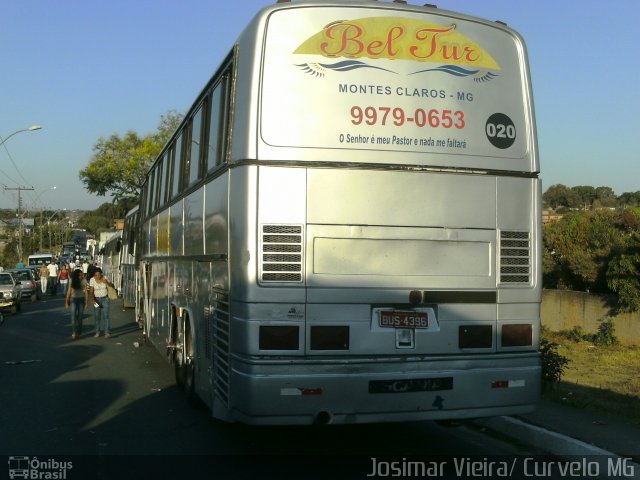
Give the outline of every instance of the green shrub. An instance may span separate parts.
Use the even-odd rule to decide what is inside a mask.
[[[594,335],[592,340],[594,344],[602,346],[607,346],[616,345],[619,343],[618,339],[615,335],[615,328],[613,320],[609,318],[605,320],[602,320],[598,328],[598,332]]]
[[[557,333],[561,337],[574,342],[579,342],[585,338],[585,334],[581,326],[575,326],[570,330],[563,330]]]
[[[558,353],[557,349],[559,345],[544,338],[541,338],[539,349],[541,354],[542,378],[542,388],[544,392],[555,387],[561,380],[565,369],[570,360],[559,353]]]

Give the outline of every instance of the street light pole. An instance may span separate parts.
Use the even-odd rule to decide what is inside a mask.
[[[11,188],[5,186],[4,189],[7,190],[18,190],[18,223],[19,221],[18,228],[19,228],[18,233],[19,244],[18,245],[18,261],[22,262],[23,258],[22,245],[23,232],[22,217],[22,211],[21,190],[34,190],[33,186],[29,188],[27,187],[23,187]]]
[[[21,129],[14,132],[9,135],[5,138],[0,137],[0,146],[2,146],[8,139],[17,134],[23,132],[39,130],[43,128],[39,125],[33,125],[30,127],[25,129]]]
[[[43,210],[41,207],[40,224],[40,244],[39,249],[41,253],[43,249],[43,235],[42,231],[44,226],[43,221]],[[34,203],[34,206],[38,203],[40,196],[46,192],[53,190],[54,190],[58,187],[54,186],[53,186],[48,189],[43,191],[39,194],[38,194]]]
[[[49,230],[49,249],[53,248],[52,247],[52,236],[50,224],[51,219],[59,213],[68,211],[65,207],[64,209],[60,209],[55,211],[46,221],[47,225],[50,227]],[[56,223],[57,226],[59,223],[59,219]],[[55,239],[55,233],[54,235],[54,241]]]
[[[23,255],[22,248],[22,226],[21,203],[21,190],[34,190],[33,187],[29,188],[23,187],[13,188],[9,188],[5,186],[5,190],[18,190],[18,201],[19,241],[18,253],[19,261],[21,263]],[[42,127],[39,125],[33,125],[25,129],[21,129],[14,132],[10,134],[5,138],[0,137],[0,146],[4,145],[5,142],[13,136],[19,133],[24,132],[40,130]]]

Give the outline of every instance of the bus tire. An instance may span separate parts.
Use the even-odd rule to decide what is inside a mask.
[[[182,365],[183,371],[182,376],[184,383],[184,388],[187,400],[190,405],[197,408],[200,404],[200,400],[196,392],[196,383],[194,357],[195,355],[194,350],[193,337],[188,316],[186,317],[183,324],[183,338],[184,342],[183,349],[183,360]]]
[[[167,352],[170,357],[170,360],[173,365],[176,384],[179,390],[184,391],[185,387],[184,370],[183,365],[184,357],[183,350],[184,352],[183,341],[183,331],[179,329],[178,320],[174,314],[172,315],[171,340],[171,350]]]

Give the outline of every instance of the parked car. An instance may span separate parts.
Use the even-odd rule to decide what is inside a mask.
[[[36,275],[32,269],[27,267],[22,269],[8,269],[6,271],[12,274],[15,279],[21,282],[22,286],[22,298],[28,298],[32,301],[40,300],[41,296],[40,280],[38,275]]]
[[[10,308],[12,313],[17,313],[21,308],[22,286],[21,282],[16,280],[11,273],[4,271],[0,273],[0,309],[5,309]]]

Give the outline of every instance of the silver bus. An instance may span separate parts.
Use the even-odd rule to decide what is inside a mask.
[[[520,36],[504,24],[402,1],[283,1],[258,11],[199,95],[150,170],[141,197],[136,258],[140,284],[138,301],[147,335],[174,365],[177,382],[191,400],[201,399],[218,419],[256,424],[313,424],[462,419],[533,411],[540,392],[539,342],[541,286],[541,190],[532,94],[525,46]]]
[[[119,230],[114,233],[104,244],[100,251],[100,262],[103,273],[115,287],[119,292],[121,289],[122,282],[121,273],[121,256],[123,241],[123,232]]]
[[[138,292],[139,284],[135,259],[136,253],[136,244],[138,228],[138,214],[139,208],[135,207],[126,214],[122,238],[122,248],[120,254],[121,286],[120,292],[123,299],[123,306],[126,308],[136,308],[136,302],[142,298]],[[136,318],[139,319],[139,311],[136,309]]]

